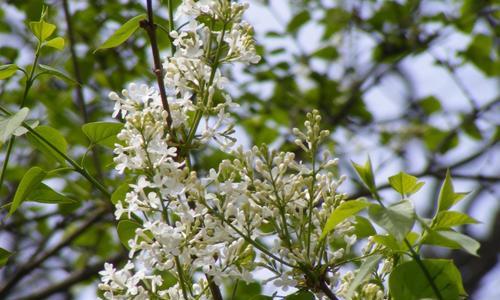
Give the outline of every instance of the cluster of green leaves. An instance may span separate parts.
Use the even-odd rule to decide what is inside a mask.
[[[385,230],[387,234],[378,234],[370,222],[361,223],[368,227],[365,231],[369,232],[373,242],[384,247],[384,256],[394,258],[395,266],[390,275],[389,282],[389,288],[392,299],[458,299],[467,295],[463,287],[461,274],[452,260],[448,259],[421,258],[420,251],[424,245],[429,245],[454,249],[462,249],[475,256],[480,245],[477,241],[454,230],[453,227],[478,223],[475,219],[463,213],[450,210],[457,202],[464,198],[467,193],[458,193],[454,191],[450,173],[447,172],[445,179],[441,186],[437,202],[437,208],[434,215],[430,220],[418,215],[409,197],[417,192],[423,187],[424,183],[414,176],[401,172],[388,178],[392,189],[400,194],[401,198],[398,202],[389,204],[380,197],[374,181],[375,176],[369,159],[364,165],[353,163],[354,168],[362,182],[369,191],[376,202],[371,202],[363,198],[344,202],[331,214],[323,231],[323,236],[335,229],[336,225],[355,214],[367,210],[369,218],[373,223]],[[356,278],[365,278],[367,273],[374,271],[377,262],[383,257],[374,255],[374,258],[368,259],[362,264]],[[421,232],[414,231],[416,223],[420,223]]]

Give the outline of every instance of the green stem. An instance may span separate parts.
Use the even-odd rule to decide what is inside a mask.
[[[26,76],[26,84],[24,90],[22,99],[20,104],[20,108],[24,107],[29,91],[33,83],[34,78],[34,74],[37,64],[39,58],[40,48],[40,43],[38,43],[35,54],[35,58],[30,71],[29,75]],[[15,142],[16,137],[13,134],[9,140],[6,154],[5,159],[3,163],[1,172],[0,177],[0,189],[3,185],[3,183],[10,158],[11,152]]]
[[[208,99],[209,93],[209,89],[213,82],[217,68],[218,68],[222,45],[227,25],[227,22],[224,22],[220,39],[217,48],[210,76],[208,83],[208,87],[203,95],[202,102],[204,106],[207,99]],[[201,110],[197,110],[195,116],[193,124],[189,132],[187,139],[184,144],[189,146],[194,137],[202,117],[203,113]]]
[[[173,7],[172,0],[168,0],[167,2],[169,18],[169,32],[171,32],[175,30],[175,27],[173,15]],[[176,49],[173,43],[173,39],[170,36],[170,34],[168,34],[168,37],[171,43],[171,55],[174,56]]]
[[[219,213],[215,211],[214,211],[211,207],[207,206],[206,207],[224,223],[225,223],[231,227],[234,231],[246,241],[265,254],[271,258],[289,267],[294,268],[299,268],[283,260],[272,253],[263,245],[256,240],[254,240],[249,236],[246,235],[237,228],[232,224],[225,219],[224,216]]]
[[[178,256],[174,256],[175,266],[176,264],[176,270],[179,276],[179,283],[181,287],[184,299],[188,300],[188,297],[186,289],[185,282],[184,273],[181,265]],[[161,202],[163,214],[164,221],[169,225],[170,225],[170,219],[169,221],[168,211],[164,204],[163,199]],[[159,191],[158,190],[158,195],[160,195]]]
[[[308,261],[311,256],[310,255],[310,249],[312,230],[312,215],[314,196],[314,190],[316,173],[316,169],[315,165],[316,161],[315,157],[316,147],[313,146],[311,150],[311,158],[313,171],[312,176],[311,188],[309,189],[309,193],[308,214],[308,224],[307,245],[307,255]]]
[[[61,151],[49,141],[37,132],[25,122],[21,125],[28,130],[32,134],[37,138],[44,143],[53,150],[72,166],[75,171],[79,173],[97,188],[105,195],[109,198],[111,195],[103,185],[96,179],[91,175],[81,166],[75,161]],[[12,115],[9,111],[4,108],[0,106],[0,111],[1,111],[8,115]]]

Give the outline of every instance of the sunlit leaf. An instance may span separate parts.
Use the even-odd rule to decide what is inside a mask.
[[[454,211],[441,211],[436,215],[434,223],[432,227],[436,229],[443,229],[450,228],[454,226],[459,226],[467,224],[475,224],[480,223],[475,219],[466,214],[460,212]]]
[[[37,39],[42,42],[52,35],[56,28],[57,27],[53,24],[43,21],[38,21],[36,22],[31,22],[30,21],[29,26],[31,30]]]
[[[424,184],[424,182],[419,182],[417,177],[407,174],[403,172],[399,172],[399,173],[393,176],[389,177],[389,184],[398,192],[402,195],[408,196],[418,191]]]
[[[414,208],[411,202],[407,200],[403,200],[388,207],[383,207],[377,204],[372,204],[368,210],[370,218],[378,225],[386,229],[388,233],[392,234],[398,241],[402,241],[411,230],[415,221],[415,213]]]
[[[358,164],[354,162],[351,162],[356,172],[366,187],[369,191],[373,192],[376,190],[374,176],[370,158],[369,157],[363,166]]]
[[[30,110],[24,107],[14,114],[3,119],[0,119],[0,144],[5,143],[17,129],[21,126],[23,122],[27,117]]]
[[[455,193],[450,172],[451,171],[447,170],[446,176],[439,193],[438,202],[438,212],[442,211],[447,210],[467,195],[467,193]]]
[[[57,37],[47,41],[45,41],[47,42],[43,45],[48,46],[59,50],[63,50],[64,48],[65,42],[63,38],[61,37]]]
[[[351,299],[354,294],[359,286],[369,278],[370,274],[375,270],[379,263],[382,257],[381,255],[372,255],[364,260],[360,267],[359,267],[354,279],[350,282],[346,298]]]
[[[438,299],[427,277],[421,267],[417,262],[412,260],[404,263],[396,267],[392,272],[389,279],[389,286],[391,295],[394,300],[410,300],[433,299]],[[434,284],[437,288],[443,299],[458,299],[466,294],[462,284],[462,280],[461,275],[452,260],[436,259],[426,259],[422,261]]]
[[[329,217],[323,230],[322,234],[322,238],[324,237],[331,231],[340,223],[347,218],[352,216],[362,210],[366,208],[371,204],[364,199],[356,199],[358,200],[347,201],[342,203],[336,208],[334,210]]]
[[[17,65],[13,64],[6,64],[8,65],[4,65],[0,66],[0,80],[6,79],[14,75],[18,69]]]
[[[141,14],[129,20],[125,23],[108,38],[102,45],[97,48],[94,52],[103,49],[113,48],[118,46],[124,42],[138,29],[140,25],[140,21],[145,20],[147,15]]]
[[[470,237],[452,230],[437,230],[428,232],[422,242],[425,244],[444,247],[454,249],[463,249],[472,255],[478,256],[477,252],[480,247],[480,243]]]

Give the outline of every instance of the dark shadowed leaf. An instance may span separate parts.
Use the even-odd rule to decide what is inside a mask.
[[[12,254],[12,253],[0,247],[0,267],[1,267],[6,264],[9,258]]]
[[[142,226],[138,223],[130,220],[120,220],[117,226],[117,230],[119,238],[122,244],[128,249],[131,247],[127,244],[129,240],[134,238],[136,229],[141,227]]]
[[[50,66],[41,64],[39,66],[42,71],[47,74],[52,75],[69,83],[74,84],[79,84],[76,80],[72,79],[69,75],[64,72]]]
[[[44,139],[44,141],[30,132],[28,135],[28,139],[32,145],[46,155],[47,159],[48,158],[54,159],[63,165],[67,164],[64,159],[58,152],[65,154],[67,154],[67,143],[63,135],[57,130],[53,128],[48,126],[42,125],[33,130]],[[57,151],[49,146],[45,141],[50,142],[51,145],[57,149]]]
[[[31,167],[25,174],[21,180],[14,196],[8,215],[12,215],[26,198],[41,182],[44,178],[46,174],[44,170],[38,167]]]
[[[119,141],[116,136],[123,128],[123,124],[119,123],[105,122],[96,122],[92,123],[87,123],[82,126],[82,130],[92,143],[102,145],[110,148],[114,148],[115,143],[118,143]]]
[[[76,203],[77,201],[69,198],[57,192],[48,186],[42,183],[40,183],[30,192],[25,201],[37,202],[41,203],[62,204],[67,204]]]

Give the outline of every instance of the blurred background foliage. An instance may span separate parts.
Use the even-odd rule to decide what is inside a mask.
[[[258,65],[247,67],[235,66],[226,70],[234,100],[242,106],[234,114],[238,124],[237,133],[242,146],[264,143],[295,152],[289,129],[303,123],[306,112],[316,108],[321,111],[325,128],[332,132],[329,148],[341,160],[340,173],[353,178],[343,188],[354,196],[363,196],[363,191],[350,166],[350,160],[364,161],[369,154],[377,171],[377,182],[383,190],[387,185],[386,177],[402,169],[427,181],[427,197],[416,199],[417,207],[429,216],[435,204],[426,199],[434,199],[447,169],[451,169],[458,191],[473,191],[461,209],[483,222],[475,228],[463,227],[461,231],[481,241],[480,257],[473,257],[461,252],[443,252],[438,254],[454,258],[462,273],[465,287],[473,299],[492,299],[500,295],[494,284],[500,276],[498,263],[500,247],[500,100],[499,96],[500,54],[500,6],[492,0],[408,0],[390,1],[358,0],[258,1],[250,1],[250,9],[246,17],[255,28],[259,51],[263,58]],[[104,148],[88,149],[89,143],[80,127],[86,122],[110,120],[112,104],[107,98],[109,91],[120,91],[131,81],[152,83],[151,60],[146,34],[140,30],[118,48],[93,52],[121,24],[146,10],[140,1],[7,0],[0,3],[0,65],[14,63],[25,67],[32,63],[35,41],[27,26],[28,21],[38,20],[43,5],[49,5],[48,21],[57,24],[57,34],[65,38],[66,46],[63,52],[45,49],[39,62],[63,70],[82,85],[69,84],[54,77],[39,77],[28,96],[26,106],[32,110],[30,117],[61,131],[68,142],[71,156],[85,165],[111,192],[124,181],[112,172],[112,150]],[[6,219],[6,209],[0,210],[0,246],[15,253],[0,271],[0,299],[67,299],[92,297],[99,272],[105,261],[119,262],[126,258],[126,251],[118,241],[112,209],[109,201],[78,174],[61,172],[50,174],[46,183],[77,202],[73,204],[49,205],[27,202],[10,218]],[[16,142],[0,194],[0,206],[10,202],[25,171],[35,165],[51,171],[58,163],[35,151],[26,138],[18,138]],[[0,82],[0,105],[17,112],[23,90],[22,76],[18,75]],[[214,148],[199,151],[194,158],[200,171],[206,170],[226,155]],[[246,299],[262,289],[255,283],[238,288],[237,299]],[[168,27],[166,4],[157,1],[156,22]],[[165,33],[158,30],[161,53],[168,56],[169,43]],[[0,161],[4,161],[6,144],[0,152]]]

